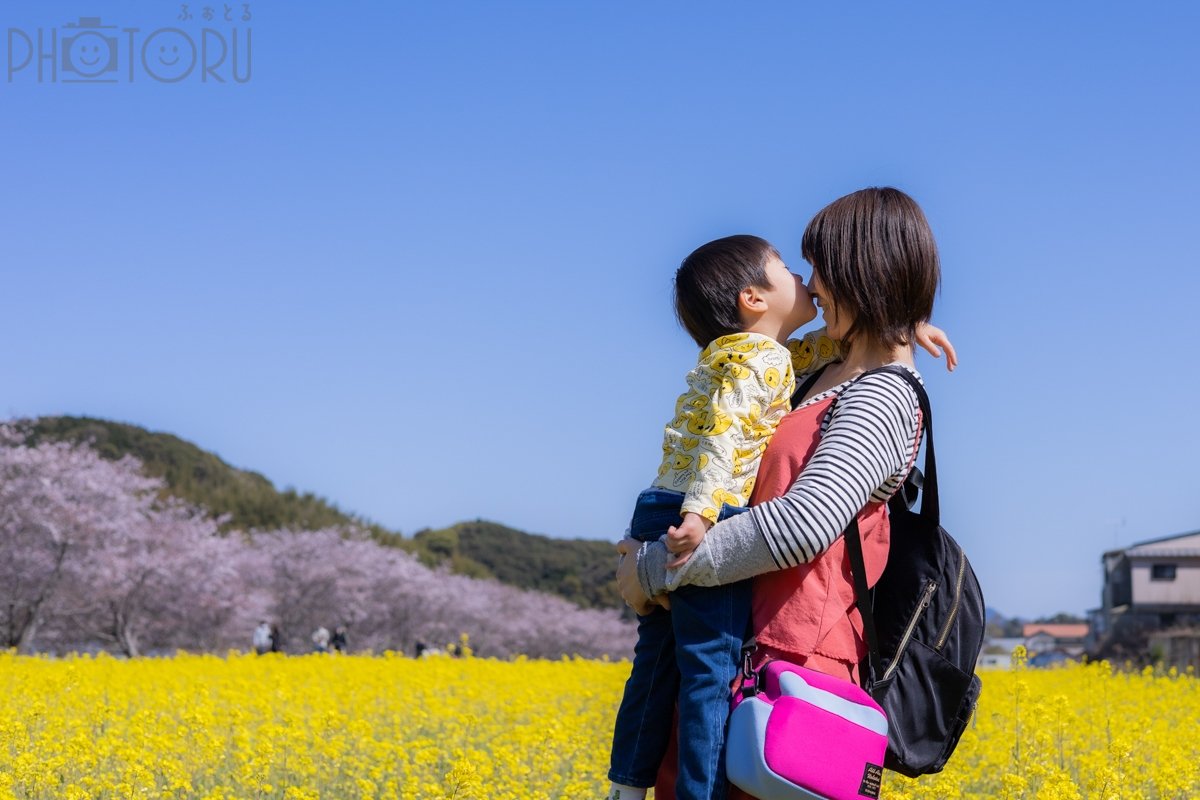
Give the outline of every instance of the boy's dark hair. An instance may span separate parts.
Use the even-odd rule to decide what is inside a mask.
[[[912,198],[895,188],[867,188],[847,195],[824,207],[809,223],[802,237],[802,252],[837,307],[851,310],[856,316],[844,339],[860,334],[884,346],[895,347],[914,342],[916,325],[930,318],[940,279],[939,257],[934,237],[922,210]]]
[[[751,235],[735,235],[715,240],[701,246],[684,259],[676,274],[674,299],[676,314],[681,324],[702,349],[721,336],[739,332],[743,324],[738,304],[739,292],[748,287],[772,288],[766,276],[765,267],[771,257],[780,258],[777,251],[767,240]]]

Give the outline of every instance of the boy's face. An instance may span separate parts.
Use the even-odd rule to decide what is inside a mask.
[[[801,326],[815,318],[816,310],[811,296],[801,277],[789,271],[786,265],[779,258],[771,257],[763,270],[772,288],[764,292],[769,305],[769,313],[777,315],[781,325],[788,335]]]

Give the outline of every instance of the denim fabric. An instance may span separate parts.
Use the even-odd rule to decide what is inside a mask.
[[[721,800],[725,797],[724,740],[731,696],[730,686],[738,671],[740,649],[750,621],[750,581],[719,587],[682,587],[671,595],[671,612],[659,608],[638,619],[638,638],[631,671],[615,723],[609,780],[639,787],[651,787],[667,748],[677,699],[679,709],[677,800]],[[641,541],[655,541],[680,520],[683,493],[650,488],[639,495],[631,524],[631,536]],[[719,518],[723,519],[748,509],[725,505]]]

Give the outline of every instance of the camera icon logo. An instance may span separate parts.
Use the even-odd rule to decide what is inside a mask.
[[[115,25],[102,25],[100,17],[80,17],[77,22],[64,24],[64,28],[73,35],[64,32],[62,39],[62,69],[64,73],[73,73],[80,76],[72,82],[115,82],[116,78],[104,78],[108,74],[117,72],[117,38],[104,32],[117,29]]]

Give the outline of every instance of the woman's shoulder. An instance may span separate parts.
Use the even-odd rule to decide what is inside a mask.
[[[892,369],[878,369],[869,371],[856,380],[847,385],[839,399],[838,405],[845,407],[872,408],[881,412],[888,411],[915,419],[919,413],[920,405],[917,393],[909,381]],[[923,386],[923,381],[918,371],[914,367],[898,362],[887,367],[898,366],[916,378],[917,382]]]

